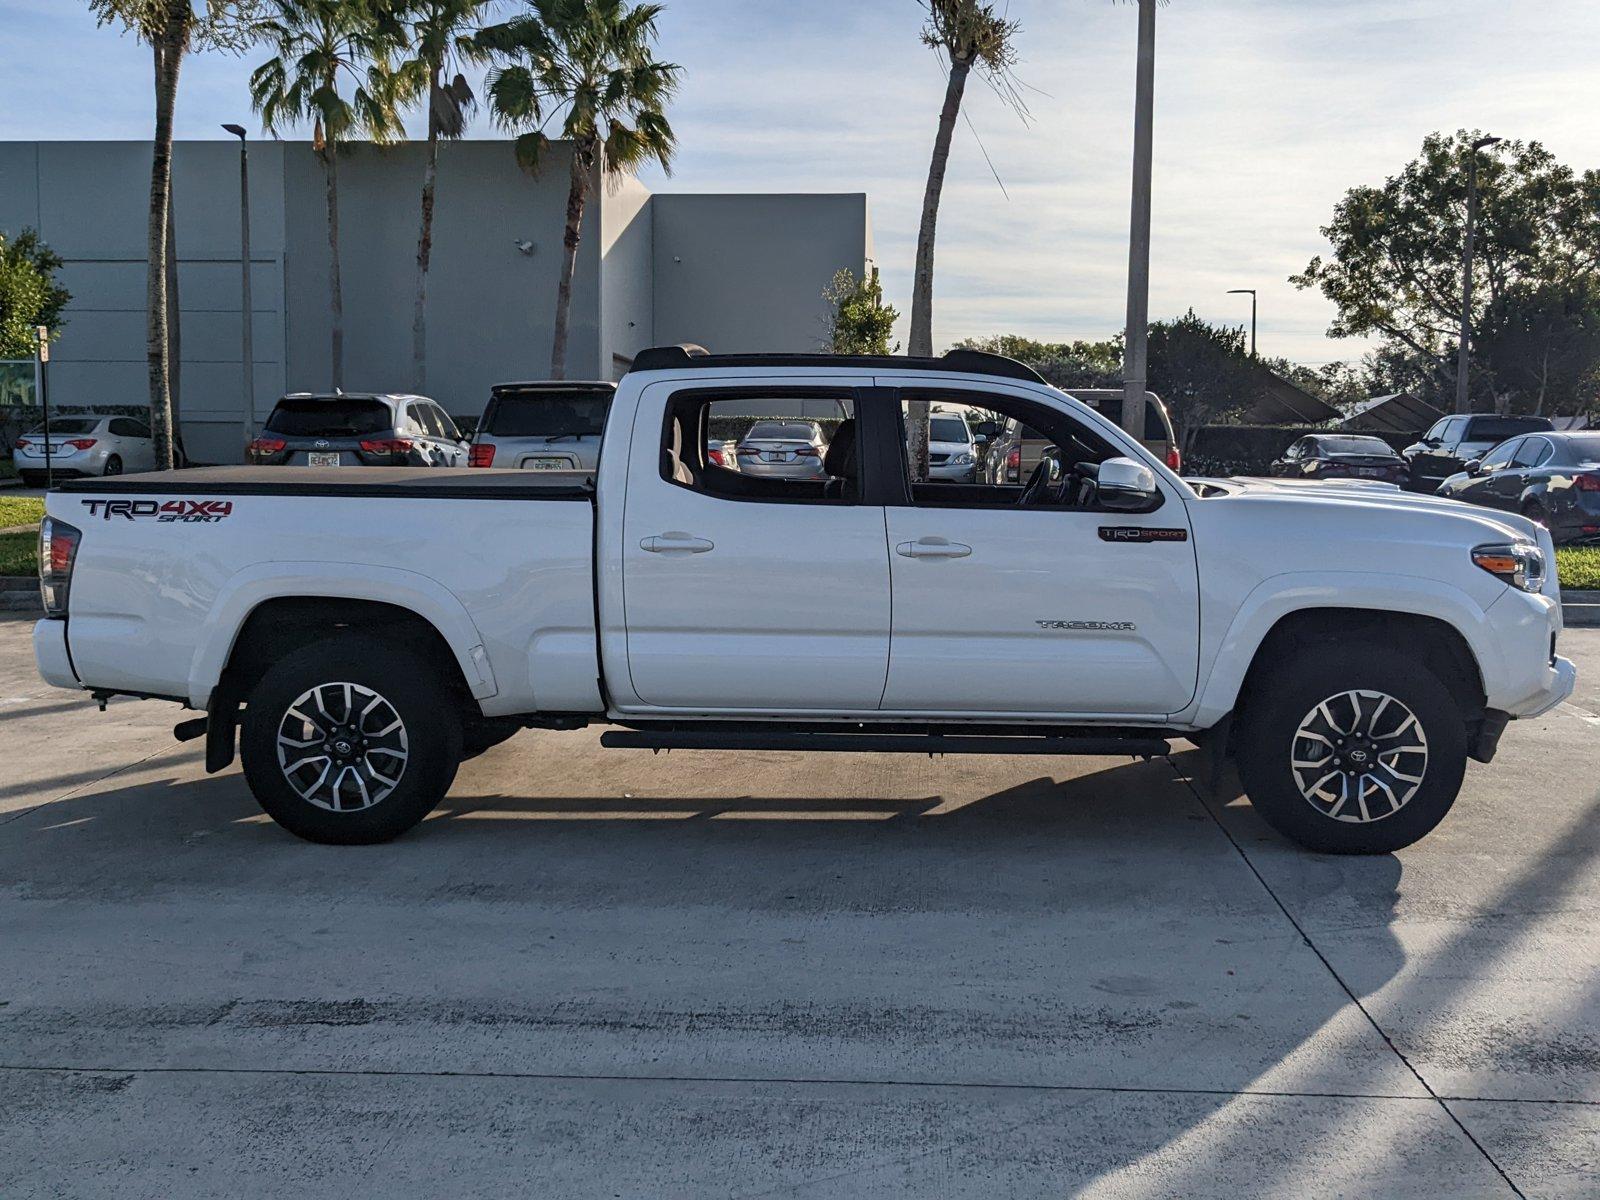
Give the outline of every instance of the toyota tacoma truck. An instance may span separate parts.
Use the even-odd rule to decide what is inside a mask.
[[[1447,815],[1471,758],[1488,763],[1509,720],[1540,715],[1571,694],[1574,666],[1556,654],[1562,616],[1549,533],[1524,518],[1376,487],[1183,480],[1134,438],[1015,361],[960,349],[939,358],[724,355],[666,346],[639,353],[611,402],[594,473],[382,468],[220,468],[72,481],[49,495],[41,533],[44,616],[33,633],[40,673],[59,687],[171,701],[200,713],[176,726],[179,738],[204,738],[207,770],[223,770],[236,756],[261,807],[289,831],[320,843],[371,843],[405,833],[442,801],[461,761],[526,727],[568,729],[605,722],[604,747],[1003,754],[1162,754],[1175,737],[1198,742],[1219,767],[1232,759],[1254,808],[1289,839],[1323,852],[1384,853],[1416,841]],[[931,478],[908,454],[907,421],[931,404],[1013,419],[1052,450],[1020,483],[970,483]],[[728,471],[708,458],[706,444],[776,412],[835,414],[816,479]]]

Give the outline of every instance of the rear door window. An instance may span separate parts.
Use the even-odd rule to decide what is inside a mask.
[[[340,438],[360,436],[388,431],[393,420],[389,406],[374,398],[337,397],[328,399],[306,398],[292,398],[281,400],[268,419],[265,427],[268,431],[292,437]]]
[[[1536,467],[1549,459],[1554,451],[1548,440],[1540,437],[1529,437],[1523,441],[1512,462],[1514,467]]]

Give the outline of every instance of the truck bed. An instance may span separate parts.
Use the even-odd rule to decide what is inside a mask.
[[[592,476],[586,472],[486,470],[467,468],[385,467],[353,467],[321,468],[273,466],[228,466],[153,472],[104,478],[86,477],[62,481],[55,490],[79,494],[110,495],[180,494],[218,496],[302,495],[442,499],[543,500],[590,498],[594,492]]]

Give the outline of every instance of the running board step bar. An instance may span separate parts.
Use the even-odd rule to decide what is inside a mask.
[[[1015,755],[1079,755],[1157,757],[1168,754],[1171,746],[1166,739],[1150,736],[1003,736],[846,733],[714,731],[703,730],[677,731],[611,730],[601,734],[600,743],[604,748],[666,750],[779,751]]]

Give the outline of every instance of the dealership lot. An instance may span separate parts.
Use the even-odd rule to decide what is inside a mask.
[[[198,744],[172,741],[173,706],[114,701],[107,712],[36,679],[25,620],[0,618],[0,1195],[394,1195],[705,1196],[1050,1195],[1594,1195],[1600,1170],[1600,631],[1568,631],[1562,649],[1580,665],[1579,691],[1567,706],[1511,729],[1493,766],[1473,766],[1457,809],[1434,835],[1398,856],[1344,860],[1296,851],[1261,826],[1232,784],[1205,800],[1189,782],[1193,753],[1157,761],[600,752],[595,733],[526,733],[462,768],[445,809],[394,845],[339,850],[300,843],[262,818],[236,770],[205,777]]]

